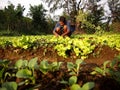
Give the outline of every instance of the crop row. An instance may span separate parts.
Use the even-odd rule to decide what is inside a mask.
[[[81,72],[83,69],[82,65],[86,65],[86,64],[83,60],[79,59],[77,59],[75,63],[69,62],[68,61],[66,65],[65,63],[66,62],[49,62],[46,60],[42,60],[42,61],[38,63],[37,58],[34,58],[30,60],[21,60],[21,59],[17,61],[16,62],[14,65],[9,65],[11,64],[10,61],[4,60],[0,60],[0,83],[1,87],[0,90],[16,90],[22,86],[32,85],[30,86],[33,86],[28,88],[31,90],[33,90],[38,88],[42,88],[44,83],[43,84],[44,80],[43,77],[48,78],[47,75],[51,73],[60,72],[61,72],[62,69],[62,73],[59,78],[58,77],[56,83],[61,84],[66,86],[63,88],[70,88],[70,90],[89,90],[95,86],[95,82],[93,81],[88,82],[84,83],[81,87],[78,83],[78,77],[79,77]],[[119,83],[120,83],[120,71],[119,73],[120,65],[120,56],[118,56],[112,61],[108,61],[104,62],[103,66],[99,67],[95,67],[91,72],[89,72],[90,74],[95,76],[96,75],[113,78],[114,79]],[[52,82],[52,80],[48,82]],[[68,89],[63,89],[66,90]],[[66,66],[66,69],[65,67]]]
[[[18,47],[26,49],[31,48],[35,49],[39,47],[52,47],[59,53],[57,54],[66,58],[68,56],[66,52],[74,52],[76,56],[78,56],[82,59],[88,58],[87,57],[88,55],[93,52],[95,48],[99,45],[108,45],[109,47],[117,49],[119,52],[120,50],[120,35],[118,34],[114,34],[112,35],[104,35],[100,36],[94,35],[89,35],[85,36],[85,35],[74,36],[70,38],[68,37],[62,38],[64,37],[56,37],[51,35],[43,36],[45,35],[41,36],[28,36],[12,37],[0,37],[1,43],[0,41],[0,46],[3,47],[9,46]]]

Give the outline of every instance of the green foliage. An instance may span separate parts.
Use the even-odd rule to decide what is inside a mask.
[[[68,80],[68,81],[63,80],[59,82],[62,84],[63,84],[71,86],[77,83],[77,78],[78,80],[77,76],[71,76]]]
[[[13,46],[16,47],[20,47],[25,49],[29,48],[33,46],[33,41],[35,40],[31,39],[29,39],[31,38],[23,35],[21,38],[16,40],[15,38],[13,41]]]
[[[70,88],[70,90],[92,90],[90,89],[94,88],[95,84],[94,82],[89,82],[85,83],[81,88],[78,84],[73,84]]]
[[[77,83],[77,77],[75,76],[71,76],[68,81],[70,86]]]
[[[68,70],[70,73],[68,74],[73,75],[74,75],[78,76],[79,74],[79,70],[80,72],[81,66],[79,66],[83,64],[83,60],[79,59],[77,59],[75,63],[75,64],[71,62],[67,62],[67,66]]]
[[[21,81],[17,84],[20,86],[24,84],[25,85],[29,84],[36,85],[36,79],[34,71],[36,71],[35,70],[39,72],[39,71],[43,73],[43,75],[48,73],[49,72],[55,72],[56,70],[60,70],[61,65],[64,65],[63,62],[56,62],[48,63],[48,61],[46,60],[41,61],[38,65],[37,58],[34,58],[28,61],[26,60],[19,60],[15,63],[15,67],[13,68],[11,68],[12,67],[7,65],[11,63],[7,61],[0,61],[0,67],[3,67],[4,69],[4,73],[8,73],[11,72],[12,73],[15,69],[16,77],[19,78],[20,78],[24,81]],[[77,83],[80,70],[82,69],[81,66],[83,64],[83,60],[79,59],[74,63],[70,62],[67,63],[67,72],[69,72],[70,76],[68,79],[64,80],[62,80],[64,77],[61,78],[62,82],[61,80],[59,83],[67,85],[70,89],[71,90],[92,90],[90,89],[94,88],[95,84],[94,82],[89,82],[83,83],[83,85],[81,86]],[[92,73],[90,74],[97,75],[95,74],[101,75],[105,76],[103,77],[109,76],[109,77],[114,79],[120,83],[120,73],[118,69],[120,68],[120,55],[115,58],[115,59],[110,62],[111,61],[107,61],[102,64],[104,65],[100,67],[96,67]],[[15,82],[7,82],[7,80],[3,80],[5,81],[1,82],[1,90],[8,90],[7,88],[9,87],[9,90],[17,90],[17,87]],[[4,78],[5,75],[3,75],[2,68],[0,73],[1,78]],[[9,71],[7,71],[9,68],[13,69],[8,72]],[[16,71],[16,67],[17,69],[19,71]],[[64,75],[66,75],[65,73]],[[13,77],[12,75],[11,77]]]
[[[70,88],[70,90],[81,90],[80,87],[81,86],[77,84],[73,84]]]
[[[51,71],[53,72],[59,70],[61,65],[63,62],[52,62],[50,65]]]
[[[76,54],[71,58],[75,58],[78,57],[82,59],[84,59],[88,58],[88,55],[92,53],[93,53],[93,52],[97,46],[98,45],[100,45],[102,48],[102,45],[106,45],[119,51],[120,49],[120,35],[118,34],[110,34],[112,35],[106,34],[104,34],[100,36],[96,35],[85,35],[77,36],[77,35],[70,38],[68,37],[62,38],[64,37],[55,37],[51,35],[45,36],[44,35],[40,36],[26,36],[22,35],[24,36],[14,37],[0,37],[1,43],[0,41],[0,46],[3,47],[11,46],[15,47],[19,47],[25,49],[31,49],[29,48],[35,49],[41,47],[45,48],[45,52],[43,52],[44,56],[47,51],[47,47],[49,47],[53,48],[57,51],[58,55],[63,57],[66,58],[70,56],[72,52]]]
[[[18,60],[15,64],[15,66],[19,69],[25,65],[22,64],[24,64],[22,59]]]
[[[30,70],[26,69],[22,69],[20,70],[16,73],[16,77],[21,78],[31,78],[32,76],[32,72]]]
[[[47,71],[52,71],[53,72],[59,70],[62,63],[63,62],[52,62],[50,65],[47,60],[44,60],[40,62],[40,66],[39,67],[40,71],[44,74],[47,74],[49,72]]]
[[[120,61],[120,55],[118,56],[113,60],[111,62],[109,61],[104,62],[103,66],[101,67],[96,67],[93,72],[90,73],[93,75],[97,74],[105,76],[109,76],[113,78],[120,83],[120,72],[118,70],[120,67],[120,63],[119,65]]]
[[[2,88],[0,88],[0,90],[17,90],[18,85],[17,84],[16,82],[6,82],[2,84]]]
[[[78,56],[79,56],[83,59],[87,58],[87,55],[90,54],[95,47],[95,45],[90,45],[93,43],[91,42],[90,44],[89,39],[85,38],[80,40],[76,38],[75,39],[71,39],[68,37],[65,38],[61,37],[55,38],[57,37],[53,37],[50,41],[51,42],[57,43],[57,45],[53,48],[58,51],[58,55],[62,56],[66,58],[68,56],[66,52],[69,51],[74,51],[77,57]]]
[[[8,74],[10,73],[6,72],[7,69],[10,62],[11,61],[5,60],[0,60],[0,68],[1,66],[0,71],[0,84],[4,82],[5,82],[5,81],[7,74]]]
[[[100,74],[104,76],[105,76],[109,73],[109,69],[107,68],[107,64],[111,62],[110,61],[106,61],[103,63],[103,67],[99,68],[100,67],[96,67],[95,69],[96,70],[91,73],[92,75],[96,74]]]
[[[69,84],[70,88],[70,90],[90,90],[95,87],[95,83],[93,82],[88,82],[84,84],[82,85],[84,86],[79,86],[81,85],[77,84],[77,77],[75,76],[71,76],[68,81],[61,81],[61,83],[65,84]]]
[[[23,78],[32,80],[33,85],[35,83],[35,79],[34,70],[36,69],[37,70],[38,69],[38,65],[37,60],[39,59],[36,58],[31,59],[29,62],[26,60],[19,60],[15,63],[15,67],[17,67],[18,71],[17,70],[16,77],[19,78]],[[29,82],[24,82],[27,83]]]
[[[85,30],[86,33],[91,34],[95,33],[96,32],[98,34],[102,34],[104,32],[101,27],[101,22],[99,21],[103,20],[101,18],[103,14],[102,11],[102,9],[94,11],[91,13],[87,12],[83,12],[81,9],[76,17],[76,21],[79,23],[81,23],[80,29],[81,27],[84,31]]]
[[[41,72],[44,74],[46,74],[49,70],[49,65],[48,61],[44,60],[40,62],[40,67],[39,67]]]
[[[16,6],[11,3],[2,10],[0,10],[0,36],[6,35],[9,36],[14,36],[18,35],[16,36],[25,35],[37,35],[35,34],[39,35],[45,33],[43,34],[50,33],[53,28],[54,23],[51,17],[51,21],[47,21],[48,18],[46,18],[46,12],[47,12],[44,8],[42,4],[41,4],[37,6],[30,6],[29,14],[26,16],[30,15],[32,18],[32,19],[29,17],[23,16],[24,11],[25,9],[23,5],[19,4],[15,7]],[[51,22],[52,20],[53,22]]]
[[[28,60],[18,60],[15,65],[19,68],[17,69],[22,68],[27,68],[31,69],[35,68],[36,70],[37,64],[37,60],[39,59],[36,58],[31,59],[28,63]]]
[[[120,72],[117,70],[115,70],[120,68],[120,55],[117,56],[110,64],[109,73],[110,73],[110,75],[117,81],[120,83]],[[117,68],[115,69],[115,68]]]
[[[47,32],[43,30],[47,29],[47,25],[48,25],[46,21],[46,17],[45,19],[46,14],[45,14],[47,10],[46,11],[41,3],[40,5],[36,6],[31,6],[30,4],[30,10],[29,14],[32,18],[33,19],[32,24],[33,24],[33,28],[37,30],[41,30],[41,32]]]

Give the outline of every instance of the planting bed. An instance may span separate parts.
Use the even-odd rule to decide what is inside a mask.
[[[120,35],[113,35],[94,36],[90,35],[92,36],[78,36],[71,38],[64,38],[60,37],[58,38],[51,36],[43,36],[37,37],[39,36],[34,36],[10,37],[1,37],[0,40],[1,40],[0,45],[0,90],[7,90],[5,89],[8,85],[10,90],[63,90],[90,90],[88,89],[97,90],[120,90]],[[3,61],[6,60],[8,61]]]
[[[67,81],[70,76],[67,72],[66,67],[65,67],[67,62],[71,62],[75,63],[75,62],[78,57],[74,57],[74,54],[75,53],[71,53],[71,54],[68,58],[64,58],[60,56],[59,57],[57,53],[53,48],[49,48],[45,49],[47,50],[43,55],[44,49],[45,48],[39,48],[35,50],[31,49],[23,50],[25,49],[9,47],[6,48],[0,48],[0,59],[4,59],[11,60],[13,65],[17,60],[21,59],[25,60],[23,59],[29,60],[35,57],[38,57],[38,61],[47,60],[50,62],[54,62],[55,61],[60,62],[60,61],[64,62],[63,68],[62,66],[60,70],[54,72],[50,72],[45,75],[39,72],[35,72],[37,73],[36,80],[37,78],[36,83],[40,85],[38,89],[41,90],[60,90],[64,88],[68,89],[69,90],[69,86],[62,84],[59,83],[60,80],[64,77]],[[95,82],[95,88],[94,86],[93,90],[119,90],[120,88],[120,84],[114,79],[108,76],[92,75],[90,73],[94,67],[99,66],[101,66],[105,61],[109,60],[113,60],[115,56],[119,55],[120,52],[107,46],[103,46],[101,51],[99,55],[95,57],[91,54],[92,55],[89,55],[88,59],[85,59],[86,64],[82,66],[83,68],[79,73],[78,80],[78,84],[81,85],[85,83],[86,82],[92,81]],[[19,87],[18,86],[18,90],[25,90],[31,87],[34,87],[34,85],[23,85]],[[96,52],[99,48],[100,47],[96,48],[94,52]],[[15,82],[20,82],[19,80]],[[13,81],[15,80],[13,77]],[[10,81],[12,81],[11,78]],[[72,54],[73,56],[71,56]]]

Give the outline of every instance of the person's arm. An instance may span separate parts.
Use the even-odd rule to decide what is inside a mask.
[[[61,36],[59,34],[54,31],[56,30],[53,30],[53,34],[56,36]]]
[[[55,32],[57,31],[55,31],[56,29],[59,25],[59,24],[58,22],[55,26],[54,31],[53,29],[53,33],[55,36],[59,36],[59,34]]]
[[[60,36],[64,36],[69,35],[67,34],[71,31],[67,28],[67,31]]]
[[[60,36],[66,36],[70,31],[70,24],[71,23],[67,22],[67,31]]]

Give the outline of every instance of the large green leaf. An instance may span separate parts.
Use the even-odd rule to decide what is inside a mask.
[[[26,67],[28,67],[28,60],[24,60],[23,62],[23,66]]]
[[[76,68],[78,74],[80,68],[80,64],[84,63],[83,62],[83,60],[81,59],[77,59],[76,62],[77,67]]]
[[[30,60],[28,64],[28,67],[32,69],[36,68],[37,66],[37,60],[39,59],[36,58],[34,58]]]
[[[77,84],[73,84],[70,88],[70,90],[80,90],[80,86]]]
[[[67,66],[68,70],[69,71],[73,69],[75,65],[71,62],[67,62]]]
[[[23,69],[19,70],[16,74],[16,77],[21,78],[30,78],[32,75],[32,71],[28,69]]]
[[[23,60],[21,59],[19,60],[15,63],[15,65],[17,68],[21,68],[23,65]]]
[[[69,79],[69,84],[70,86],[77,83],[77,76],[71,76]]]
[[[89,82],[85,83],[82,87],[82,90],[88,90],[92,89],[95,85],[95,83],[93,82]]]
[[[16,82],[6,82],[2,84],[3,89],[2,90],[17,90],[17,83]],[[6,89],[5,89],[6,88]],[[1,90],[1,89],[0,90]]]
[[[40,71],[44,74],[46,74],[50,68],[49,66],[50,66],[47,60],[43,60],[43,62],[42,60],[40,64],[39,68],[40,66]]]

